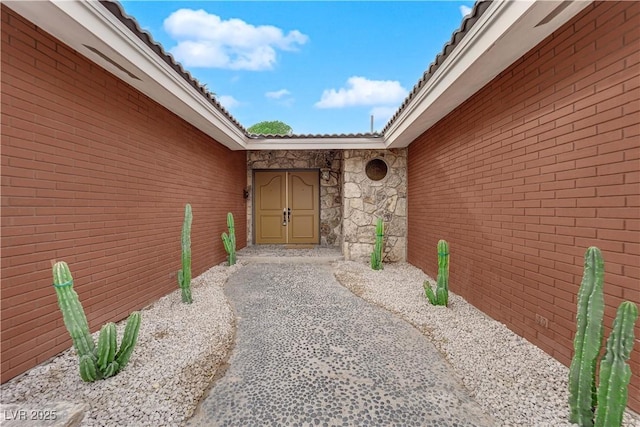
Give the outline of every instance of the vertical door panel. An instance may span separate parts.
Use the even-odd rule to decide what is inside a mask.
[[[288,197],[291,214],[288,230],[288,243],[294,243],[319,244],[319,176],[317,171],[299,171],[297,172],[289,172],[288,177]]]
[[[286,206],[286,173],[279,171],[272,172],[268,171],[262,172],[255,172],[255,212],[256,244],[273,244],[286,243],[287,236],[286,231],[287,226],[283,226],[283,210]]]

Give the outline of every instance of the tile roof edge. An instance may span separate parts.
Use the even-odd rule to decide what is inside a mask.
[[[249,135],[243,125],[229,113],[216,98],[216,96],[207,89],[205,84],[201,83],[175,59],[171,53],[166,52],[161,44],[155,41],[149,32],[141,28],[137,20],[132,16],[127,14],[118,0],[99,0],[99,3],[123,24],[155,53],[160,58],[179,74],[186,81],[203,96],[234,125],[246,135]]]
[[[445,43],[441,51],[423,74],[422,76],[412,89],[398,109],[383,128],[381,132],[384,135],[398,118],[424,85],[428,82],[435,72],[445,60],[449,54],[453,51],[459,42],[466,36],[468,32],[489,7],[493,0],[478,0],[469,14],[464,17],[459,28],[453,33],[449,41]]]
[[[255,134],[251,133],[247,135],[251,140],[272,139],[309,139],[314,138],[319,139],[342,138],[381,138],[384,136],[380,133],[365,133],[321,134],[289,134],[285,135],[271,134]]]

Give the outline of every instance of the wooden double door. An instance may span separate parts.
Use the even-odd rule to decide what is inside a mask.
[[[255,244],[319,244],[320,215],[319,196],[319,174],[317,170],[286,171],[278,170],[254,171],[254,196]]]

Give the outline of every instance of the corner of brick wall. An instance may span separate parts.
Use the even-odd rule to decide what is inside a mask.
[[[451,246],[451,289],[482,310],[568,366],[573,353],[572,342],[575,329],[576,295],[581,281],[584,251],[590,246],[601,247],[606,262],[605,291],[605,324],[607,336],[617,307],[624,299],[640,304],[640,32],[638,25],[640,2],[604,2],[593,4],[537,46],[409,146],[408,230],[408,261],[433,275],[437,272],[435,249],[438,239],[447,239]],[[629,391],[629,406],[640,412],[640,324],[635,328],[636,344],[630,361],[633,375]],[[548,328],[536,323],[536,315],[548,319]]]

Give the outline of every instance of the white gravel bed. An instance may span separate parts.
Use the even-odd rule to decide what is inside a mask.
[[[71,349],[0,386],[2,404],[18,404],[22,407],[45,409],[50,402],[63,401],[76,403],[84,402],[89,408],[81,424],[87,426],[165,426],[180,425],[193,414],[197,405],[228,353],[234,335],[234,315],[223,293],[223,286],[230,274],[241,267],[218,265],[192,280],[193,304],[182,304],[179,288],[141,311],[141,324],[137,345],[126,368],[114,377],[92,383],[83,383],[78,372],[78,362],[75,350]],[[119,344],[127,320],[117,324]],[[96,343],[98,333],[93,336]]]
[[[88,409],[82,423],[86,426],[179,426],[190,418],[228,354],[234,335],[234,315],[223,293],[223,287],[229,275],[241,268],[241,264],[231,267],[215,266],[192,281],[193,305],[182,304],[179,288],[141,311],[142,319],[138,342],[128,366],[113,378],[85,384],[79,377],[77,356],[72,348],[0,386],[0,403],[17,404],[21,407],[45,409],[54,401],[85,403]],[[416,268],[406,263],[386,264],[384,271],[373,271],[367,264],[342,261],[333,264],[335,275],[341,283],[363,298],[396,313],[429,336],[478,403],[503,426],[561,427],[573,425],[568,422],[567,389],[568,369],[538,348],[473,307],[462,298],[450,292],[449,308],[431,306],[425,298],[422,284],[424,280],[434,281]],[[624,427],[640,427],[640,416],[627,412],[623,423]],[[125,326],[124,321],[118,324],[119,343]]]
[[[434,281],[417,268],[406,263],[386,264],[383,271],[373,271],[368,264],[347,261],[333,263],[336,278],[354,293],[371,302],[399,315],[427,335],[451,365],[460,380],[485,411],[499,421],[501,426],[521,426],[554,427],[575,425],[568,422],[568,368],[526,340],[512,332],[504,325],[490,318],[454,293],[449,292],[449,307],[431,306],[425,296],[422,285],[425,280]],[[627,411],[622,426],[640,427],[640,417]]]

